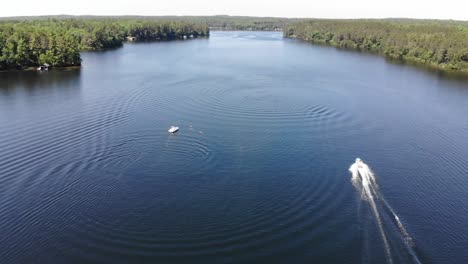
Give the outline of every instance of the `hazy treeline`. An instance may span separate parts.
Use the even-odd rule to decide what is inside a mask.
[[[30,19],[17,20],[11,19],[0,22],[0,70],[20,68],[30,66],[35,66],[46,63],[55,66],[77,66],[81,64],[80,50],[98,50],[112,48],[121,46],[128,36],[133,36],[140,40],[171,40],[193,35],[193,37],[206,36],[210,33],[207,25],[202,23],[195,23],[183,21],[155,20],[115,19],[66,19],[46,18],[48,19],[28,20]]]
[[[285,37],[296,38],[316,43],[323,43],[339,47],[374,51],[395,58],[411,61],[415,61],[433,65],[441,68],[468,71],[468,22],[460,21],[414,20],[409,19],[353,20],[331,20],[317,19],[292,23],[285,27],[283,32]]]
[[[13,21],[36,20],[61,19],[99,20],[102,19],[120,19],[127,20],[150,21],[179,21],[197,24],[205,24],[212,28],[217,28],[225,30],[249,30],[266,31],[281,30],[289,23],[300,21],[302,19],[294,18],[262,17],[234,16],[223,15],[213,16],[82,16],[61,15],[56,16],[8,17],[0,18],[0,21]]]
[[[300,21],[300,19],[290,18],[261,17],[230,16],[210,16],[208,17],[192,17],[191,19],[208,24],[212,28],[218,28],[224,30],[241,30],[264,31],[280,31],[284,28],[290,23]]]

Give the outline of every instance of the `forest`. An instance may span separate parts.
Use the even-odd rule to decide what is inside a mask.
[[[110,19],[114,20],[118,19],[125,20],[150,21],[179,21],[196,24],[204,24],[209,26],[210,28],[224,30],[235,30],[270,31],[280,31],[288,24],[293,22],[302,21],[298,18],[265,17],[232,16],[225,15],[209,16],[83,16],[61,15],[56,15],[54,16],[35,16],[29,17],[25,16],[21,17],[0,17],[0,21],[13,21],[36,20],[40,20],[57,19],[61,20],[66,19],[93,20],[97,20]]]
[[[78,19],[70,18],[66,19],[48,18],[46,19],[38,19],[8,20],[0,21],[0,70],[21,69],[27,67],[36,66],[47,63],[52,66],[77,66],[81,65],[80,51],[89,50],[102,50],[121,46],[129,35],[141,41],[154,40],[172,40],[182,38],[186,36],[200,37],[209,35],[209,27],[203,23],[195,23],[183,21],[155,20],[144,20],[108,18],[92,19]]]
[[[462,21],[421,20],[405,19],[378,19],[336,20],[317,19],[291,23],[284,28],[283,33],[285,37],[301,39],[309,42],[330,45],[342,48],[348,48],[376,52],[392,58],[420,63],[437,67],[442,69],[468,72],[468,22]]]
[[[190,21],[204,23],[208,24],[210,28],[214,29],[227,30],[236,30],[259,31],[282,31],[284,27],[291,23],[300,21],[300,19],[294,18],[263,17],[231,16],[209,16],[205,17],[186,17],[182,19],[189,19]]]

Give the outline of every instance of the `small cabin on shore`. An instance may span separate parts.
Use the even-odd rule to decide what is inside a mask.
[[[40,66],[37,68],[37,71],[48,71],[50,65],[49,64],[45,64]]]
[[[138,39],[136,37],[132,36],[128,36],[126,37],[127,41],[135,41]]]

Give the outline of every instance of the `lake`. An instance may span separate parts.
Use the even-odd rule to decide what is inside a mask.
[[[210,38],[171,42],[129,43],[116,50],[83,53],[83,68],[42,72],[0,72],[0,259],[5,263],[425,263],[465,263],[468,256],[468,79],[406,65],[393,64],[376,55],[335,49],[282,38],[281,32],[212,32]],[[364,197],[362,186],[353,185],[349,168],[357,157],[363,158],[375,175],[372,197]],[[172,136],[167,130],[172,125],[180,126],[180,131]]]

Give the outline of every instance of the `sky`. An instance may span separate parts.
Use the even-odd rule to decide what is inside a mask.
[[[11,16],[27,16],[64,14],[77,15],[144,15],[148,16],[169,15],[231,15],[254,16],[292,17],[329,18],[383,18],[394,17],[468,20],[468,0],[339,0],[252,0],[112,0],[74,0],[70,1],[64,0],[3,0],[0,6],[0,17]]]

